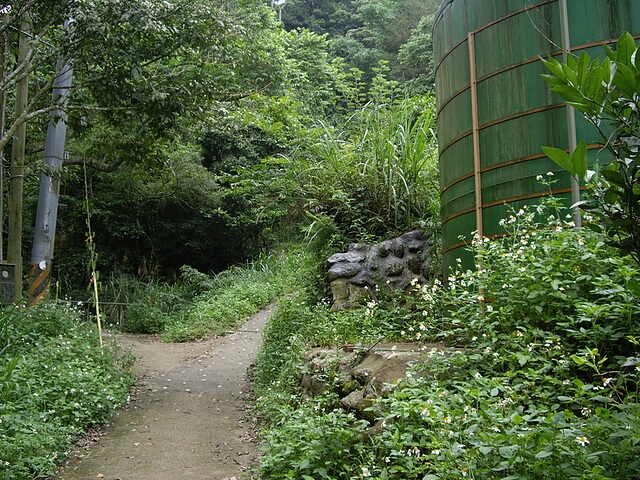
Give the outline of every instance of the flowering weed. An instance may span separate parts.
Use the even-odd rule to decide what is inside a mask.
[[[326,476],[292,469],[286,478],[385,479],[568,479],[635,479],[640,477],[640,407],[637,400],[640,369],[640,293],[636,287],[640,278],[637,264],[608,247],[599,233],[574,229],[552,198],[551,203],[518,211],[504,221],[505,237],[494,239],[477,239],[470,247],[477,258],[477,270],[450,272],[446,282],[435,281],[425,286],[414,282],[412,293],[401,302],[381,300],[360,313],[364,322],[383,319],[388,337],[420,342],[439,341],[448,344],[450,351],[434,350],[426,363],[417,366],[370,410],[378,416],[379,433],[360,437],[348,450],[358,452],[353,460],[345,459],[340,450],[323,450],[326,457],[350,463]],[[295,465],[308,455],[296,450],[299,434],[284,439],[283,433],[318,421],[323,424],[323,438],[331,438],[333,425],[316,417],[313,409],[304,403],[269,428],[268,445],[264,462],[271,466],[277,451],[288,451],[286,465]],[[308,310],[308,317],[295,324],[298,364],[291,356],[288,372],[293,377],[303,358],[307,339],[313,339],[314,311]],[[263,479],[279,478],[274,470],[265,469]],[[289,393],[295,392],[295,381],[288,383]],[[285,325],[278,330],[287,338]]]
[[[133,379],[128,372],[131,360],[128,356],[117,353],[114,346],[108,345],[102,354],[94,327],[81,321],[82,313],[66,304],[44,303],[26,310],[18,307],[0,313],[1,344],[0,349],[0,479],[38,478],[53,474],[69,449],[74,438],[90,426],[108,421],[111,411],[126,402]]]
[[[435,356],[425,368],[426,375],[415,375],[398,385],[392,394],[380,402],[386,412],[384,432],[377,439],[377,464],[368,465],[376,478],[504,478],[517,479],[551,478],[636,479],[640,472],[638,381],[638,329],[640,325],[640,298],[630,285],[639,280],[640,272],[631,261],[608,249],[600,235],[574,229],[560,218],[554,205],[553,216],[540,225],[537,219],[548,211],[544,205],[534,210],[524,207],[502,223],[510,235],[498,240],[477,239],[472,246],[478,263],[477,271],[455,272],[447,283],[416,287],[421,314],[414,319],[413,334],[443,339],[450,345],[464,347],[449,356]]]

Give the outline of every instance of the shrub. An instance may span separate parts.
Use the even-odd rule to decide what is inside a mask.
[[[107,422],[112,410],[126,402],[133,379],[128,372],[132,359],[108,342],[102,350],[93,326],[82,322],[80,311],[66,304],[44,303],[26,310],[20,307],[4,310],[0,319],[0,420],[0,478],[11,479],[37,478],[52,475],[70,447],[74,438],[92,425]]]
[[[599,234],[577,229],[559,219],[558,210],[542,224],[538,218],[548,215],[543,204],[535,209],[523,208],[502,223],[510,235],[498,240],[478,239],[473,244],[478,271],[456,272],[445,285],[423,286],[416,290],[423,315],[411,325],[410,337],[440,339],[463,348],[446,356],[436,351],[420,373],[400,382],[390,396],[380,402],[386,414],[384,431],[377,439],[377,463],[369,466],[374,478],[510,478],[517,479],[554,478],[633,479],[640,474],[638,424],[638,329],[640,325],[640,298],[625,286],[638,280],[640,272],[627,257],[617,257]]]
[[[416,285],[404,303],[383,301],[368,307],[389,337],[417,341],[444,341],[451,349],[433,351],[371,409],[379,416],[380,434],[360,438],[351,448],[355,458],[348,461],[332,450],[326,456],[350,463],[325,478],[421,479],[426,480],[468,478],[485,479],[636,479],[640,474],[640,452],[638,386],[640,371],[640,300],[634,286],[640,278],[640,272],[630,257],[619,257],[599,233],[572,228],[553,198],[545,205],[522,209],[503,221],[506,236],[495,239],[478,239],[470,246],[476,256],[477,271],[452,272],[445,284]],[[322,440],[339,434],[341,427],[323,418],[326,412],[282,394],[282,386],[295,393],[295,383],[274,383],[268,397],[291,402],[292,413],[269,412],[275,420],[266,439],[264,479],[278,478],[270,466],[280,464],[291,478],[315,478],[314,474],[296,468],[310,453],[285,444],[284,431],[309,441],[298,429],[323,424]],[[275,328],[280,345],[270,347],[270,335],[265,336],[265,352],[295,350],[295,355],[281,354],[282,372],[292,375],[299,369],[309,340],[316,338],[314,327],[328,323],[329,314],[314,322],[312,306],[298,306],[287,313],[296,341],[286,331],[287,320]],[[320,401],[332,405],[330,397]]]
[[[589,55],[584,51],[577,61],[569,55],[565,65],[552,58],[543,62],[551,74],[543,76],[554,91],[575,108],[597,129],[613,159],[604,169],[597,162],[594,171],[587,172],[587,146],[583,140],[573,152],[568,153],[556,148],[542,147],[549,157],[579,179],[586,181],[587,193],[586,200],[580,203],[581,208],[596,216],[600,222],[590,224],[591,228],[604,232],[609,242],[640,264],[640,164],[638,160],[640,141],[640,64],[638,60],[640,50],[630,32],[626,32],[618,38],[615,51],[605,44],[606,58],[602,61],[597,58],[592,61]],[[605,131],[611,126],[612,132]]]
[[[297,409],[290,407],[281,411],[282,423],[276,428],[266,430],[263,434],[265,442],[265,455],[260,465],[261,478],[295,479],[306,480],[342,478],[358,478],[367,469],[360,466],[366,454],[360,439],[367,430],[367,422],[357,419],[351,414],[332,409],[320,401],[306,403]]]

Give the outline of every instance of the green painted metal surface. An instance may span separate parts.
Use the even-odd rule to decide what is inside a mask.
[[[542,154],[540,146],[547,145],[568,149],[570,144],[566,109],[540,76],[546,72],[539,58],[549,55],[562,58],[563,26],[560,12],[561,0],[444,0],[434,22],[433,35],[436,70],[436,90],[440,157],[441,211],[443,235],[443,255],[445,274],[462,258],[466,267],[472,267],[472,260],[465,247],[478,229],[476,211],[481,210],[483,235],[491,237],[504,234],[499,221],[525,204],[533,204],[550,190],[535,178],[553,172],[553,193],[571,205],[569,176]],[[568,35],[572,55],[587,51],[591,57],[603,56],[603,43],[613,44],[624,30],[640,37],[640,0],[566,0],[568,17]],[[577,113],[576,118],[576,138],[585,140],[590,147],[589,158],[607,161],[606,153],[600,150],[601,139],[595,130]],[[479,156],[479,180],[481,184],[481,206],[476,206],[472,103],[472,70],[476,79]],[[472,36],[474,59],[469,56],[469,32]]]

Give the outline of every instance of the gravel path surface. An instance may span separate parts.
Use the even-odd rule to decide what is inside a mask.
[[[133,371],[137,375],[139,395],[128,407],[115,413],[111,425],[93,435],[100,439],[91,445],[78,447],[67,464],[59,473],[55,480],[92,480],[98,478],[113,480],[197,480],[250,479],[255,478],[248,469],[258,456],[258,447],[255,441],[253,420],[245,411],[249,385],[247,369],[255,359],[262,339],[262,331],[271,314],[271,308],[266,308],[250,318],[244,326],[231,335],[202,342],[173,344],[160,342],[156,337],[133,335],[118,335],[118,342],[131,349],[137,360]]]

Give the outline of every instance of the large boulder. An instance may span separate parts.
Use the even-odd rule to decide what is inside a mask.
[[[414,279],[423,282],[430,277],[433,269],[433,237],[419,230],[415,230],[396,238],[372,245],[360,244],[351,244],[347,252],[334,254],[327,261],[327,277],[333,296],[333,304],[332,309],[337,310],[352,307],[368,299],[375,299],[375,290],[383,288],[397,291],[406,290]]]

